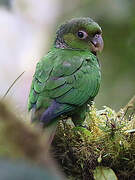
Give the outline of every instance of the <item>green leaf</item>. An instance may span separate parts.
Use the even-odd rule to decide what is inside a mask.
[[[97,180],[118,180],[118,179],[115,174],[113,170],[107,167],[100,166],[96,167],[96,169],[94,171],[94,179]]]

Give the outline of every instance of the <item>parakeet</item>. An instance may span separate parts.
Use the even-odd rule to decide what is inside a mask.
[[[56,37],[53,45],[47,55],[42,58],[37,64],[35,73],[33,79],[29,96],[28,105],[29,112],[32,108],[32,121],[36,121],[43,125],[44,129],[45,128],[53,127],[51,133],[56,129],[57,123],[61,116],[64,117],[71,117],[73,122],[77,126],[81,126],[85,119],[87,110],[88,110],[88,105],[90,105],[94,98],[97,94],[99,90],[101,78],[100,65],[97,56],[97,52],[102,50],[103,46],[102,31],[100,26],[94,21],[88,17],[86,18],[74,18],[68,21],[60,27],[56,33]]]

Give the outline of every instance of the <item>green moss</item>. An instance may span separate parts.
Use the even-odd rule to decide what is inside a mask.
[[[128,133],[127,130],[132,129],[134,124],[134,116],[132,112],[132,119],[131,114],[127,116],[122,110],[119,114],[110,108],[106,107],[105,106],[103,110],[99,111],[93,106],[92,106],[84,124],[87,126],[87,129],[83,128],[75,128],[73,124],[68,120],[65,122],[60,122],[58,126],[56,134],[53,142],[53,146],[52,150],[54,154],[55,160],[56,158],[63,170],[69,179],[93,179],[93,170],[99,165],[100,165],[112,168],[116,174],[118,178],[123,179],[127,179],[135,176],[135,156],[134,158],[135,150],[135,138],[134,133]]]

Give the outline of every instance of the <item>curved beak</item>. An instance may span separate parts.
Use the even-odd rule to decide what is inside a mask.
[[[100,52],[103,50],[104,44],[102,37],[102,35],[100,34],[96,34],[91,40],[92,46],[93,44],[92,50],[95,52],[99,51]]]

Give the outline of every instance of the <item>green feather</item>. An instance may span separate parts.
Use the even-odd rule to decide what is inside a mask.
[[[52,51],[55,52],[45,58],[45,57],[38,63],[36,72],[33,81],[32,90],[34,85],[34,90],[35,91],[31,90],[33,93],[36,92],[36,96],[34,96],[31,92],[29,98],[32,105],[36,100],[38,103],[38,109],[48,96],[48,102],[50,100],[49,99],[56,98],[57,102],[71,104],[80,106],[87,102],[89,98],[91,98],[95,97],[98,91],[100,82],[100,68],[97,60],[95,56],[91,53],[87,51],[70,51],[53,48]],[[54,54],[58,54],[65,59],[66,59],[66,68],[63,68],[63,66],[62,59],[61,58],[59,62],[57,58],[60,56],[57,56],[56,61],[53,61],[54,57],[53,56]],[[43,70],[46,68],[43,66],[48,66],[48,62],[50,65],[51,73],[50,70],[45,72],[49,73],[45,73]],[[44,76],[46,80],[47,81],[42,80],[42,84],[38,79],[40,79],[42,74],[41,72],[44,72]],[[40,96],[43,91],[44,95]],[[38,67],[42,67],[41,71]],[[88,59],[92,59],[91,61],[89,60],[88,62]],[[52,66],[55,67],[53,70]],[[71,64],[71,66],[68,65]],[[46,103],[48,103],[47,100]]]

